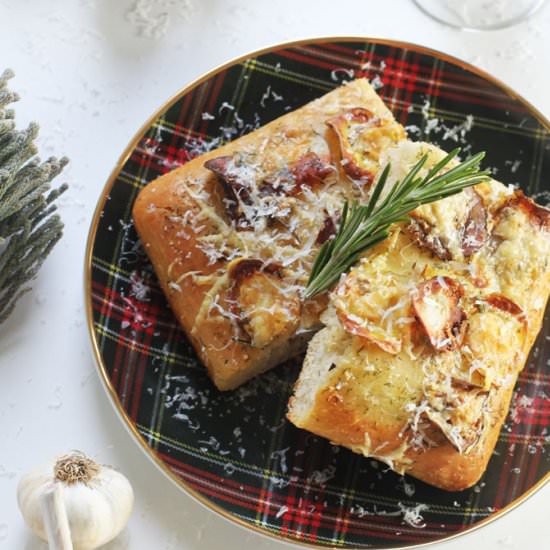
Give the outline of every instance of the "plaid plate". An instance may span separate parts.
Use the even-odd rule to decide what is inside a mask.
[[[138,191],[154,178],[321,95],[348,79],[369,76],[384,100],[413,138],[430,140],[448,149],[460,144],[473,151],[487,150],[487,161],[502,182],[520,185],[541,202],[550,197],[550,132],[526,103],[495,82],[442,57],[412,46],[359,40],[320,41],[282,47],[235,62],[184,92],[163,109],[142,135],[124,164],[118,168],[111,186],[106,188],[92,244],[90,295],[94,338],[98,349],[100,367],[129,423],[140,434],[143,445],[171,470],[182,486],[223,515],[272,535],[315,545],[351,548],[387,548],[436,541],[470,529],[495,515],[527,493],[550,473],[550,346],[549,315],[517,385],[511,411],[485,475],[477,487],[458,493],[446,493],[411,478],[397,476],[381,463],[357,455],[290,425],[284,418],[288,398],[299,371],[299,362],[286,364],[232,392],[222,394],[213,387],[167,305],[133,227],[130,212]]]

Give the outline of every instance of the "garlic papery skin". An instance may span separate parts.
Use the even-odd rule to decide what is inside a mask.
[[[23,476],[18,485],[17,494],[19,507],[26,523],[38,537],[47,542],[48,538],[46,527],[44,507],[48,505],[48,493],[59,483],[62,487],[61,494],[65,513],[74,550],[93,550],[107,543],[117,536],[126,526],[133,507],[134,497],[132,488],[126,477],[112,468],[96,464],[81,453],[76,452],[60,458],[55,462],[37,469]],[[62,523],[63,519],[57,516],[57,521]],[[57,515],[50,509],[50,515]]]
[[[58,482],[52,484],[46,488],[41,497],[41,507],[43,520],[49,546],[49,550],[74,550],[65,507],[63,495],[63,484]]]

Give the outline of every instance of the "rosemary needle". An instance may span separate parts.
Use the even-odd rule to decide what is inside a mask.
[[[380,199],[390,172],[390,164],[386,165],[367,203],[361,206],[356,202],[344,204],[340,225],[334,238],[325,242],[320,249],[313,266],[304,295],[308,299],[332,287],[338,280],[342,274],[349,270],[365,251],[388,237],[391,224],[409,221],[409,213],[422,205],[437,201],[460,192],[464,189],[487,180],[489,171],[480,169],[480,162],[486,153],[480,153],[442,173],[441,172],[460,152],[460,148],[456,148],[428,171],[424,177],[417,176],[429,157],[425,154],[413,167],[405,177],[394,185],[385,197]]]

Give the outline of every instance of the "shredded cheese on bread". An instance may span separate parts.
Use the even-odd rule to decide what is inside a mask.
[[[533,203],[519,191],[511,196],[506,187],[493,180],[413,212],[411,222],[395,226],[391,237],[366,253],[360,262],[345,275],[331,295],[329,309],[321,318],[327,326],[313,339],[288,412],[291,422],[362,454],[383,460],[400,473],[407,472],[449,490],[473,485],[482,474],[506,411],[512,388],[538,331],[550,288],[550,211]],[[444,152],[430,145],[404,142],[386,151],[395,171],[390,186],[424,154],[429,153],[428,169],[444,156]],[[431,454],[446,449],[448,460],[467,460],[470,470],[460,478],[460,461],[453,479],[447,471],[438,475],[425,470]],[[305,384],[312,393],[307,406],[300,406]],[[310,369],[324,369],[312,385]],[[417,220],[426,221],[423,232],[418,231]],[[328,369],[322,355],[331,359]]]

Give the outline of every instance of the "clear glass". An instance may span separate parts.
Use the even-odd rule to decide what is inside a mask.
[[[422,11],[434,19],[449,26],[465,30],[495,30],[511,26],[531,16],[544,4],[545,0],[413,0]]]

